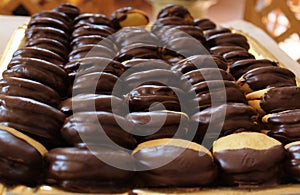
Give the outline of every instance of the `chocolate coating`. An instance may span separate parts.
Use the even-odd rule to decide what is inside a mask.
[[[210,39],[208,38],[214,35],[225,33],[229,33],[232,31],[228,28],[220,27],[216,27],[218,28],[210,29],[206,30],[205,33],[205,38],[208,39]]]
[[[64,190],[83,193],[94,193],[101,192],[103,187],[108,186],[118,187],[123,186],[129,182],[132,176],[132,172],[130,171],[119,169],[107,164],[96,157],[103,158],[110,161],[117,162],[122,165],[126,165],[132,167],[134,166],[132,157],[127,153],[123,151],[106,148],[95,148],[91,151],[86,148],[58,148],[53,150],[52,150],[46,155],[46,159],[49,164],[48,173],[48,180],[53,180]]]
[[[83,45],[71,51],[68,58],[69,62],[71,62],[75,60],[84,58],[89,57],[102,57],[110,59],[113,59],[115,55],[115,53],[113,50],[101,45]]]
[[[210,48],[210,53],[213,55],[217,55],[222,56],[226,53],[228,53],[234,51],[247,51],[246,49],[239,46],[215,46]]]
[[[41,183],[44,175],[44,171],[45,165],[43,157],[33,146],[29,144],[24,140],[17,137],[5,130],[0,129],[0,157],[1,161],[0,172],[1,181],[8,184],[12,185],[19,184],[24,184],[30,186],[34,186]]]
[[[60,98],[59,94],[49,87],[38,82],[26,79],[13,77],[9,77],[0,80],[0,94],[12,96],[16,96],[29,98],[42,102],[51,106],[56,107],[60,104]]]
[[[74,39],[80,36],[93,35],[99,35],[105,37],[107,37],[113,34],[115,31],[114,29],[108,26],[104,25],[95,25],[89,24],[91,25],[80,26],[80,27],[75,29],[72,34],[72,39]]]
[[[55,146],[59,146],[63,144],[60,134],[60,129],[64,121],[65,117],[63,113],[56,109],[43,103],[27,98],[10,96],[0,95],[1,111],[0,123],[4,125],[12,127],[33,138],[40,142],[48,148]]]
[[[237,79],[239,79],[242,75],[251,70],[255,68],[267,66],[277,66],[277,63],[266,59],[262,59],[258,60],[254,59],[244,59],[246,60],[241,60],[237,61],[234,63],[230,65],[230,73]]]
[[[117,114],[121,115],[123,111],[123,99],[110,95],[88,94],[81,94],[83,95],[78,95],[71,98],[69,98],[65,100],[60,104],[59,109],[68,116],[73,115],[71,114],[79,112],[98,111],[103,111]]]
[[[63,21],[48,17],[39,17],[31,19],[28,25],[27,29],[38,27],[50,27],[62,30],[63,31],[68,34],[69,34],[71,30],[69,26],[64,23]]]
[[[81,143],[92,144],[92,145],[103,146],[109,147],[116,148],[117,146],[132,149],[136,146],[136,141],[131,134],[128,133],[131,129],[127,121],[122,117],[112,113],[106,112],[78,112],[67,118],[61,130],[62,135],[69,144],[74,145]]]
[[[80,13],[79,7],[78,9],[76,6],[69,3],[63,3],[65,4],[61,4],[52,10],[64,13],[72,19],[72,20],[77,17]]]
[[[217,34],[210,36],[207,40],[209,45],[210,43],[211,47],[216,46],[224,45],[225,46],[239,46],[245,48],[247,51],[250,47],[246,37],[240,34],[229,32],[231,33],[225,33]]]
[[[177,17],[167,17],[165,18],[160,18],[155,21],[151,28],[151,30],[153,33],[158,35],[158,32],[160,32],[161,28],[165,26],[171,26],[188,25],[192,25],[193,23],[189,21],[184,20],[183,18]]]
[[[236,50],[235,51],[231,51],[227,53],[223,54],[223,56],[222,56],[228,63],[232,64],[236,62],[237,61],[247,59],[255,59],[255,56],[248,52],[249,51]]]
[[[194,25],[199,27],[203,30],[207,30],[216,28],[216,24],[214,22],[207,18],[196,18],[194,21]]]
[[[114,51],[116,51],[115,44],[109,39],[105,37],[98,35],[83,35],[85,36],[80,36],[72,40],[72,41],[70,44],[70,45],[73,51],[74,50],[82,46],[87,45],[100,45],[110,49]]]
[[[3,75],[4,78],[11,77],[25,78],[31,80],[39,82],[45,85],[50,87],[56,91],[63,97],[66,92],[67,82],[66,83],[67,75],[63,69],[59,67],[52,63],[42,60],[33,58],[29,58],[21,57],[23,58],[16,59],[12,59],[12,60],[8,66],[8,69],[4,71],[2,75]]]
[[[126,61],[122,62],[124,65],[127,71],[123,74],[129,75],[140,71],[145,71],[155,69],[170,69],[171,66],[163,60],[159,59],[149,59],[135,58],[137,59],[133,59]]]
[[[50,11],[44,11],[36,13],[30,17],[33,19],[31,20],[36,19],[37,19],[41,17],[46,17],[55,19],[61,21],[69,27],[73,26],[72,25],[72,21],[65,13],[59,12],[52,10],[48,10]]]
[[[176,17],[181,18],[188,22],[193,22],[194,18],[193,17],[187,8],[181,5],[179,5],[169,4],[161,9],[157,16],[157,19],[171,17]]]
[[[75,29],[81,27],[79,26],[83,26],[87,24],[105,25],[113,28],[113,26],[111,22],[105,15],[97,13],[83,13],[79,15],[74,19],[74,27]]]
[[[290,145],[287,149],[286,147],[287,157],[285,161],[284,166],[285,170],[289,177],[291,179],[298,182],[300,181],[300,171],[299,167],[300,161],[299,157],[300,155],[300,144],[295,144],[291,146]]]

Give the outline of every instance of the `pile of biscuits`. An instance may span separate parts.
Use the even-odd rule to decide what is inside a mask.
[[[116,10],[109,18],[103,14],[83,13],[76,7],[70,4],[63,4],[51,10],[38,13],[32,16],[26,31],[24,46],[15,52],[0,82],[0,165],[0,181],[6,185],[20,184],[34,187],[46,184],[70,191],[89,193],[101,192],[104,188],[171,187],[261,186],[300,181],[300,104],[297,99],[300,95],[300,89],[297,85],[294,73],[267,59],[256,59],[249,51],[250,46],[245,36],[234,32],[230,29],[218,26],[209,19],[195,19],[184,6],[176,5],[168,5],[159,12],[157,19],[149,29],[149,20],[146,14],[139,10],[129,7]]]

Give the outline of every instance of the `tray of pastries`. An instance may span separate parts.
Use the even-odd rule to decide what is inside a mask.
[[[93,13],[81,13],[80,9],[70,4],[61,4],[56,8],[33,15],[29,22],[15,31],[1,60],[0,101],[0,194],[35,194],[39,195],[58,194],[196,194],[299,194],[300,168],[300,94],[298,64],[281,51],[273,41],[257,27],[242,21],[218,25],[206,18],[195,19],[185,7],[178,5],[168,5],[159,12],[155,21],[149,24],[148,16],[140,10],[128,7],[116,10],[109,16]]]

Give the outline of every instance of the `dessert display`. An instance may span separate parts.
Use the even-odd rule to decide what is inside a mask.
[[[52,10],[39,13],[32,16],[25,33],[24,44],[15,52],[0,81],[0,161],[1,167],[0,178],[1,186],[29,186],[37,193],[45,184],[64,191],[83,193],[114,193],[124,189],[127,193],[138,188],[180,188],[257,187],[298,182],[300,173],[298,159],[300,135],[299,102],[300,90],[296,82],[296,75],[273,60],[267,59],[258,59],[250,51],[251,45],[245,36],[227,28],[221,27],[206,17],[195,19],[185,7],[178,5],[169,5],[162,9],[151,27],[147,26],[149,22],[148,16],[142,11],[129,7],[116,10],[109,17],[98,13],[81,13],[80,9],[70,4],[62,4]]]

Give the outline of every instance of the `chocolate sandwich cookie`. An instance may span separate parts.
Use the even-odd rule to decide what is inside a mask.
[[[249,51],[238,50],[234,50],[236,51],[232,51],[225,53],[224,53],[222,57],[229,63],[232,64],[236,62],[236,61],[248,59],[255,59],[255,56],[248,52]]]
[[[222,69],[228,72],[229,66],[224,60],[222,57],[213,55],[196,55],[187,58],[180,61],[171,68],[173,71],[184,74],[193,70],[205,68],[217,68]]]
[[[237,83],[241,88],[243,90],[247,93],[249,93],[263,89],[271,87],[295,86],[296,86],[295,74],[289,70],[284,68],[273,66],[267,66],[265,67],[261,67],[253,69],[247,72],[242,76],[238,79]]]
[[[296,109],[300,109],[300,101],[299,103],[298,98],[300,95],[300,87],[292,86],[288,87],[278,87],[265,89],[253,92],[246,95],[249,105],[250,105],[254,108],[262,115],[266,114],[267,113],[274,113],[289,110]]]
[[[68,61],[71,62],[75,60],[87,57],[102,57],[110,59],[113,59],[115,56],[115,51],[107,47],[100,45],[89,44],[87,45],[83,45],[75,49],[70,52],[68,57]]]
[[[272,137],[282,142],[283,143],[288,143],[296,141],[300,141],[300,134],[298,130],[300,126],[300,109],[294,109],[296,110],[291,110],[265,115],[262,119],[262,123],[263,121],[266,130],[269,130],[267,134]]]
[[[59,55],[63,58],[66,59],[68,55],[68,48],[60,42],[54,39],[44,38],[36,38],[38,39],[34,39],[26,41],[24,47],[36,47],[46,49],[51,51]]]
[[[59,93],[62,98],[65,95],[67,86],[67,75],[65,71],[61,68],[54,64],[41,59],[31,58],[27,58],[23,57],[18,59],[12,59],[7,69],[2,74],[3,78],[14,77],[23,78],[39,82],[45,85],[50,87]]]
[[[90,73],[82,75],[78,77],[74,80],[74,83],[70,90],[71,90],[72,96],[80,94],[105,94],[110,95],[113,93],[113,89],[115,93],[112,95],[120,96],[120,92],[119,90],[115,90],[114,89],[115,85],[119,78],[116,76],[110,73],[102,72],[92,72],[94,73]]]
[[[155,111],[153,112],[136,112],[130,113],[126,116],[126,120],[128,120],[132,127],[130,132],[136,137],[139,143],[151,140],[162,138],[173,138],[189,139],[188,135],[189,131],[188,126],[189,118],[186,114],[181,112],[163,111]]]
[[[36,20],[34,19],[42,18],[46,17],[51,18],[58,20],[62,22],[68,26],[70,29],[72,26],[73,21],[72,23],[72,21],[65,13],[59,12],[52,10],[46,10],[48,11],[43,11],[36,13],[31,16],[31,20]]]
[[[214,80],[223,80],[234,81],[234,79],[232,75],[225,71],[221,69],[215,68],[201,68],[203,69],[199,69],[193,70],[184,74],[180,77],[181,80],[190,84],[190,85],[194,85],[201,82],[205,81]]]
[[[87,24],[104,25],[111,27],[113,27],[112,23],[111,22],[104,14],[94,13],[83,13],[79,15],[74,19],[74,27],[75,29],[81,27],[79,26],[83,26]]]
[[[104,188],[111,188],[110,193],[114,190],[121,188],[130,184],[133,173],[132,171],[125,170],[106,163],[106,162],[113,162],[121,167],[124,166],[131,168],[130,170],[133,170],[134,164],[132,157],[128,153],[121,150],[117,150],[108,148],[93,148],[93,150],[89,150],[88,148],[81,147],[79,148],[59,148],[49,151],[46,156],[46,160],[49,164],[48,173],[48,183],[54,183],[61,188],[68,191],[83,193],[102,193]]]
[[[247,101],[243,91],[233,81],[221,80],[210,80],[206,81],[200,82],[190,87],[189,93],[194,94],[195,94],[195,98],[193,100],[198,103],[198,107],[194,108],[196,112],[212,106],[214,106],[227,103],[227,102],[246,103],[247,103]]]
[[[14,77],[9,77],[0,80],[0,94],[12,96],[16,96],[29,98],[42,102],[51,106],[56,107],[60,104],[60,97],[58,93],[51,88],[45,85],[38,82],[26,79]]]
[[[239,46],[215,46],[210,48],[210,53],[213,55],[223,56],[224,54],[234,51],[248,51],[244,48]]]
[[[191,118],[192,126],[197,127],[197,132],[195,136],[194,141],[201,143],[211,143],[220,137],[228,135],[234,133],[244,131],[258,131],[258,126],[256,120],[258,115],[256,111],[251,107],[243,103],[228,103],[206,109],[195,114]],[[205,139],[203,139],[205,135]]]
[[[240,34],[234,33],[228,32],[230,33],[225,33],[217,34],[210,36],[207,40],[207,41],[210,46],[210,47],[217,46],[222,46],[220,45],[229,46],[239,46],[244,48],[248,51],[250,47],[246,37]]]
[[[164,60],[160,59],[150,59],[136,58],[131,60],[123,61],[122,63],[127,71],[123,74],[129,75],[133,73],[135,73],[139,71],[145,71],[155,69],[166,69],[166,70],[171,68],[170,64],[166,63]]]
[[[295,141],[297,142],[293,142],[285,146],[287,157],[285,161],[284,166],[285,170],[288,175],[289,179],[295,181],[299,182],[300,180],[300,159],[299,160],[300,152],[300,141]]]
[[[31,137],[35,139],[41,143],[48,148],[51,148],[55,146],[59,146],[64,143],[60,135],[60,128],[62,127],[65,117],[63,113],[56,109],[46,104],[28,98],[0,95],[1,111],[0,124],[14,128]]]
[[[24,184],[30,186],[35,186],[42,183],[44,176],[44,171],[45,167],[44,156],[47,152],[47,151],[43,145],[22,133],[12,128],[0,125],[0,160],[1,158],[0,175],[1,181],[9,185]]]
[[[72,49],[73,50],[77,49],[79,47],[86,45],[100,45],[110,49],[114,51],[115,53],[117,50],[117,49],[114,43],[109,39],[100,35],[83,35],[85,36],[80,36],[76,38],[71,41],[70,46]]]
[[[133,112],[136,111],[147,111],[162,110],[162,109],[174,111],[180,111],[184,109],[182,107],[185,102],[182,102],[182,106],[180,103],[181,103],[179,99],[183,97],[184,92],[181,89],[173,87],[166,86],[148,85],[143,85],[141,86],[136,88],[131,91],[125,97],[125,101],[128,101],[130,110]],[[163,104],[164,108],[161,108]]]
[[[229,33],[232,31],[228,28],[222,27],[217,27],[213,29],[209,29],[205,31],[205,38],[208,39],[210,39],[208,38],[214,35],[225,33]]]
[[[63,31],[59,29],[51,27],[33,27],[26,30],[26,35],[25,33],[26,41],[27,41],[40,38],[47,38],[56,40],[60,42],[66,46],[67,48],[69,44],[69,35]]]
[[[63,21],[48,17],[37,17],[39,18],[34,18],[30,20],[27,28],[30,29],[30,28],[41,27],[50,27],[62,30],[63,31],[68,34],[69,34],[72,29],[66,24]]]
[[[159,36],[159,32],[161,32],[161,28],[166,27],[164,26],[174,27],[172,26],[187,25],[191,25],[194,23],[179,17],[167,17],[165,18],[160,18],[155,21],[151,28],[151,32],[152,32],[158,36]]]
[[[62,135],[68,143],[72,145],[76,145],[80,143],[83,143],[100,146],[104,146],[114,148],[122,147],[130,149],[134,148],[136,144],[136,139],[128,132],[132,130],[131,129],[130,125],[125,118],[112,113],[106,112],[79,112],[72,115],[66,118],[65,122],[61,130]]]
[[[187,8],[181,5],[179,5],[169,4],[161,9],[157,16],[157,19],[161,18],[174,17],[178,17],[183,19],[188,22],[193,22],[194,20],[193,16],[191,14]]]
[[[135,88],[142,85],[150,85],[171,86],[179,88],[183,87],[182,86],[182,83],[179,78],[177,74],[170,70],[160,69],[151,69],[153,70],[142,71],[136,72],[124,77],[124,86],[127,86],[127,89],[130,91]]]
[[[134,150],[132,154],[139,164],[142,170],[146,170],[138,173],[138,178],[141,179],[146,187],[193,187],[210,185],[215,179],[217,175],[217,170],[212,156],[209,150],[202,146],[186,140],[178,139],[169,139],[158,139],[142,143]]]
[[[116,10],[110,15],[110,19],[115,29],[119,30],[120,29],[124,27],[131,26],[145,26],[149,23],[149,19],[146,13],[141,10],[132,8],[133,7],[125,7]]]
[[[281,164],[285,156],[284,148],[280,142],[264,134],[255,132],[243,132],[241,133],[232,134],[221,138],[214,142],[213,147],[213,153],[214,157],[218,163],[221,170],[221,177],[227,185],[249,186],[266,185],[271,185],[278,184],[280,180],[279,180]]]
[[[53,9],[53,11],[61,12],[66,14],[67,16],[73,20],[80,14],[80,12],[79,8],[74,5],[73,5],[69,3],[65,3],[61,4]]]
[[[95,35],[104,36],[102,37],[107,37],[115,33],[115,30],[112,28],[108,26],[104,25],[94,25],[91,24],[87,25],[81,26],[75,29],[74,30],[72,34],[72,39],[74,39],[80,36]]]
[[[204,30],[214,29],[216,28],[216,24],[214,22],[207,18],[198,18],[194,19],[194,25],[199,27],[203,30],[206,31]]]
[[[255,68],[269,66],[277,66],[277,64],[276,62],[265,59],[243,59],[245,60],[240,60],[230,65],[230,72],[235,78],[237,80],[244,74],[249,71]]]
[[[113,113],[120,115],[124,112],[123,103],[123,99],[117,97],[112,95],[86,94],[82,94],[80,95],[74,96],[65,100],[60,104],[59,108],[66,116],[70,116],[74,113],[80,112],[97,111],[103,111]]]

